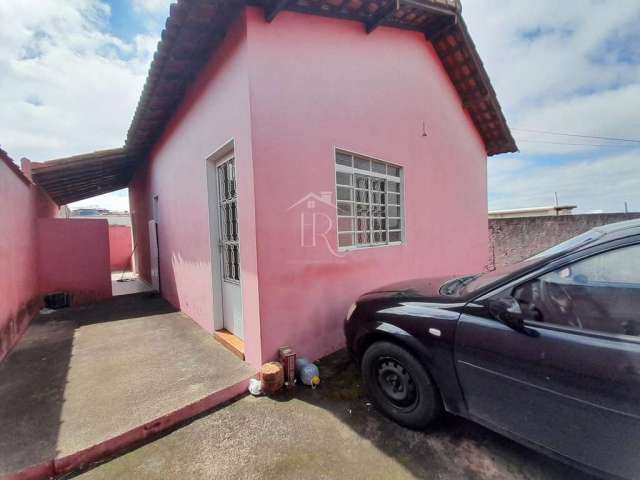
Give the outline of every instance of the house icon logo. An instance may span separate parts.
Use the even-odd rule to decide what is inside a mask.
[[[320,195],[313,193],[309,193],[297,201],[288,208],[288,210],[294,209],[303,204],[304,204],[307,209],[311,210],[315,209],[318,205],[318,203],[326,205],[334,208],[336,207],[332,200],[332,192],[325,191],[320,193]]]
[[[334,257],[343,257],[345,253],[337,252],[333,242],[330,241],[331,236],[335,237],[335,224],[334,220],[335,216],[336,206],[332,200],[333,192],[325,191],[319,194],[311,192],[305,195],[288,207],[287,211],[299,210],[300,228],[300,246],[304,248],[326,248]],[[330,216],[327,211],[332,214]]]

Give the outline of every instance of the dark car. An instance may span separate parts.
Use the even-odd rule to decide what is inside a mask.
[[[640,219],[596,228],[513,266],[481,274],[451,279],[437,278],[414,280],[389,286],[363,295],[350,309],[344,325],[349,351],[361,365],[363,379],[373,402],[383,413],[406,427],[423,429],[443,411],[471,419],[513,439],[594,472],[613,477],[640,479]]]

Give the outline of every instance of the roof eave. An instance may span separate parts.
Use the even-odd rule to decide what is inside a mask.
[[[127,187],[138,162],[136,157],[124,148],[117,148],[57,159],[39,163],[32,162],[31,171],[33,182],[39,185],[52,199],[57,205],[62,205],[118,190]]]
[[[281,1],[267,0],[200,0],[196,2],[181,0],[172,5],[139,102],[127,136],[126,147],[147,154],[162,134],[193,80],[224,38],[231,22],[246,5],[257,6],[265,9],[265,21],[272,21],[278,13],[284,10],[359,21],[363,23],[366,31],[370,31],[378,25],[424,31],[427,39],[434,43],[443,35],[450,31],[438,22],[443,18],[456,20],[451,26],[458,31],[469,54],[469,58],[477,71],[482,90],[486,92],[486,104],[481,107],[491,111],[492,121],[482,124],[474,107],[465,104],[465,99],[454,79],[449,75],[483,140],[487,156],[518,151],[489,78],[461,14],[460,0],[400,0],[401,9],[417,11],[426,19],[421,27],[412,20],[405,24],[402,15],[398,16],[397,0],[378,0],[376,9],[366,14],[350,14],[346,11],[348,3],[344,3],[339,6],[327,0],[311,3],[298,0]]]

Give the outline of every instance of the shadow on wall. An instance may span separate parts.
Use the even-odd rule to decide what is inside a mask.
[[[584,473],[520,445],[485,428],[465,419],[446,414],[436,425],[424,432],[411,431],[400,426],[378,413],[370,403],[362,386],[360,374],[344,350],[324,358],[318,363],[323,381],[317,390],[298,385],[293,391],[282,390],[272,397],[275,401],[287,402],[293,399],[301,400],[329,412],[338,420],[375,446],[378,450],[396,461],[416,478],[444,478],[499,479],[503,478],[576,480],[593,478]]]
[[[37,314],[42,303],[40,297],[30,300],[27,304],[22,306],[17,312],[8,318],[3,327],[0,328],[0,363],[6,357],[27,329],[29,324]]]
[[[0,417],[2,421],[0,432],[0,476],[44,462],[57,456],[65,399],[65,390],[69,381],[69,374],[73,359],[74,337],[78,328],[96,323],[113,322],[147,316],[175,312],[165,301],[135,302],[123,296],[113,300],[88,306],[59,310],[50,314],[38,316],[30,325],[24,337],[0,365]],[[88,402],[100,400],[91,398],[91,392],[86,392]]]

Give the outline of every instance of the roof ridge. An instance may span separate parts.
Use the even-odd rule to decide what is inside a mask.
[[[488,155],[518,151],[487,72],[461,15],[461,4],[459,0],[372,0],[356,3],[344,1],[338,5],[334,0],[317,0],[311,4],[306,0],[290,0],[278,4],[279,9],[361,21],[365,26],[365,31],[372,31],[377,25],[382,25],[425,32],[426,37],[432,44],[484,143]],[[126,147],[146,154],[160,137],[193,80],[218,46],[233,20],[240,9],[249,6],[267,7],[274,2],[270,0],[181,0],[172,5],[131,124],[127,132]],[[445,7],[451,11],[442,13]],[[397,8],[390,8],[395,3]]]

